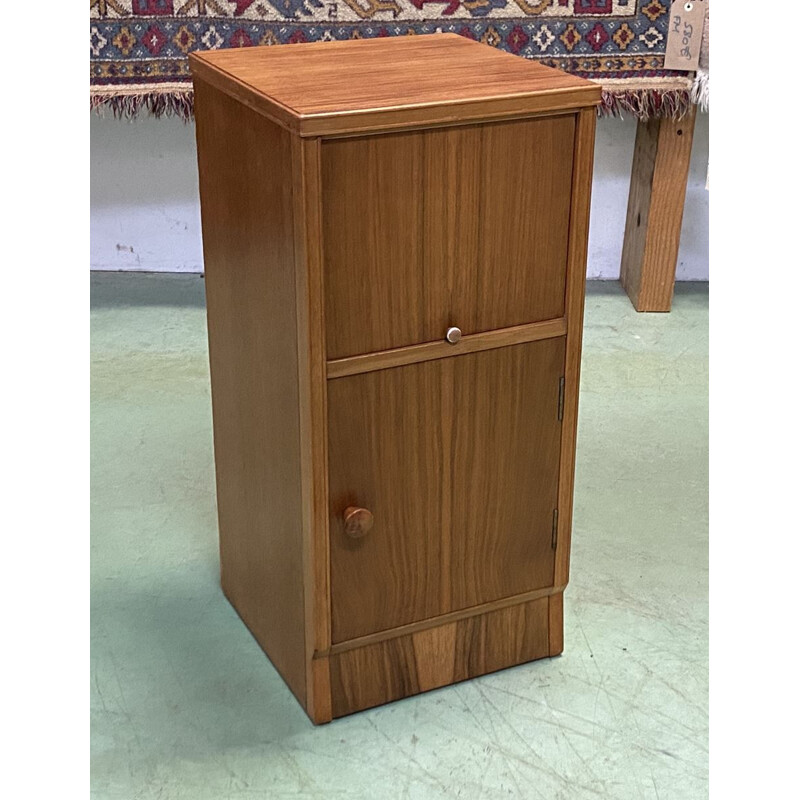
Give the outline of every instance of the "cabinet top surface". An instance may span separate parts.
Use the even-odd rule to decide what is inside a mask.
[[[195,53],[189,56],[193,74],[302,135],[316,135],[384,128],[388,129],[473,119],[492,118],[589,106],[600,101],[599,85],[467,39],[457,34],[426,35],[257,47]]]

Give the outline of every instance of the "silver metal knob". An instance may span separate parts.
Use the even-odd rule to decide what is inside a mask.
[[[446,333],[446,340],[452,344],[456,344],[460,341],[462,334],[461,330],[457,327],[449,327]]]

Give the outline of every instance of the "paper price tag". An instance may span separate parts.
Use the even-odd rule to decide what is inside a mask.
[[[669,27],[664,65],[665,69],[689,71],[696,71],[698,67],[707,0],[673,0],[670,10]]]

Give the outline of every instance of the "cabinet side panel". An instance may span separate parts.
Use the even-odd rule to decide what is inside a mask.
[[[298,371],[292,203],[291,134],[202,81],[195,81],[195,95],[212,394],[222,585],[224,592],[301,703],[306,704]]]

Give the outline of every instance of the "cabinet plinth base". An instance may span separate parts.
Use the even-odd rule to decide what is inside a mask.
[[[335,718],[502,669],[560,653],[563,636],[562,593],[527,602],[338,653],[325,657],[330,667],[331,711]]]

